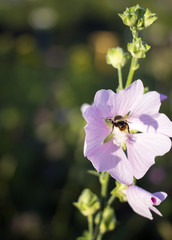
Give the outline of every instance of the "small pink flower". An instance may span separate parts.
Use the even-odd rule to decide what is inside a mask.
[[[157,214],[161,216],[163,215],[153,206],[158,206],[167,196],[168,195],[164,192],[151,193],[137,186],[133,185],[130,185],[126,190],[126,194],[127,200],[129,204],[133,210],[134,211],[140,215],[141,215],[151,220],[153,219],[152,215],[150,210],[154,211]]]
[[[144,94],[144,88],[141,80],[137,80],[130,85],[127,89],[115,93],[111,90],[101,90],[96,93],[93,104],[82,108],[82,112],[84,117],[87,122],[85,129],[86,134],[84,146],[84,155],[90,160],[97,171],[107,171],[118,181],[128,185],[133,182],[133,177],[138,179],[142,178],[147,171],[155,162],[154,160],[156,156],[162,156],[171,149],[171,141],[169,137],[172,137],[172,123],[166,115],[158,113],[161,103],[160,98],[160,94],[154,91]],[[120,118],[118,117],[124,118],[120,126],[125,128],[125,130],[121,130],[118,125],[119,124],[114,123],[114,118]],[[126,145],[127,153],[122,149],[125,144]],[[137,130],[135,134],[132,130]]]

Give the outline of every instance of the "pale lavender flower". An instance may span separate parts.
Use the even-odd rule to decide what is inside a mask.
[[[100,90],[96,93],[93,104],[91,106],[83,107],[82,112],[84,117],[87,122],[85,129],[86,134],[84,146],[84,155],[90,160],[97,171],[107,171],[118,181],[128,185],[133,182],[133,177],[140,179],[155,162],[154,160],[156,156],[162,156],[171,149],[171,141],[169,137],[172,137],[172,123],[166,115],[158,113],[161,103],[160,98],[160,94],[154,91],[144,94],[144,88],[141,80],[137,80],[130,85],[127,89],[115,93],[111,90]],[[119,116],[124,117],[122,122],[126,129],[121,131],[119,127],[114,125],[114,117],[120,118]],[[123,149],[124,145],[126,145],[127,155]]]
[[[134,211],[140,215],[141,215],[151,220],[153,219],[152,215],[150,210],[154,211],[157,214],[161,216],[163,216],[162,215],[159,210],[157,210],[153,205],[158,206],[167,196],[168,195],[164,192],[159,192],[153,193],[153,194],[137,186],[133,185],[132,185],[127,188],[125,193],[126,193],[127,200],[129,204],[133,210]]]

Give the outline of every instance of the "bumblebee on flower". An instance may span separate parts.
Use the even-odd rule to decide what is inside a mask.
[[[169,151],[171,147],[171,141],[169,137],[172,137],[172,123],[166,115],[159,113],[159,109],[161,104],[160,98],[160,94],[154,91],[150,92],[144,94],[144,89],[141,79],[134,82],[127,88],[116,93],[111,90],[100,90],[96,93],[93,104],[83,109],[83,115],[87,123],[85,130],[86,134],[84,148],[84,155],[90,160],[98,172],[107,171],[118,181],[125,184],[132,184],[134,178],[139,179],[144,176],[147,171],[155,162],[155,157],[163,155]],[[127,155],[123,150],[123,146],[126,146]]]
[[[137,5],[125,10],[123,14],[119,14],[124,24],[129,26],[133,37],[133,41],[127,45],[128,53],[125,53],[122,48],[118,47],[109,49],[107,53],[106,60],[107,64],[111,64],[118,72],[118,86],[115,93],[111,90],[100,90],[96,92],[92,106],[84,103],[81,109],[83,116],[87,123],[85,127],[84,156],[89,159],[97,171],[94,175],[98,176],[101,187],[101,200],[90,193],[86,200],[90,199],[88,206],[92,203],[92,199],[94,199],[93,204],[100,208],[93,208],[99,213],[95,215],[95,232],[92,231],[93,221],[93,214],[88,216],[88,221],[89,231],[84,233],[84,239],[101,239],[105,232],[115,229],[116,219],[113,208],[111,206],[112,202],[117,198],[122,202],[126,201],[136,213],[151,220],[153,219],[151,211],[161,216],[161,212],[155,207],[161,204],[167,198],[167,193],[161,192],[151,193],[135,185],[135,179],[139,179],[143,177],[149,169],[155,162],[155,157],[165,155],[171,148],[172,144],[170,138],[172,135],[172,123],[166,115],[159,112],[161,102],[168,97],[155,91],[148,91],[148,88],[144,88],[142,81],[140,80],[133,81],[134,72],[139,68],[138,62],[140,58],[145,58],[150,46],[139,37],[139,32],[156,21],[157,16],[148,9],[144,9]],[[106,202],[109,173],[116,181],[116,186],[111,192],[111,196]],[[122,69],[131,56],[131,63],[125,86],[123,88]],[[81,212],[86,208],[82,197],[88,191],[87,188],[75,204]],[[99,227],[99,233],[96,231]],[[93,210],[89,207],[89,211]]]

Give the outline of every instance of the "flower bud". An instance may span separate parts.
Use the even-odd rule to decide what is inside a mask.
[[[144,15],[144,24],[145,28],[149,26],[154,23],[157,19],[157,15],[154,13],[150,13],[152,12],[148,9],[146,9],[146,11]]]
[[[78,202],[76,202],[75,201],[74,206],[76,206],[84,216],[88,216],[94,214],[100,207],[100,203],[96,195],[93,193],[88,189],[84,189],[79,197]]]
[[[118,199],[122,202],[126,202],[127,201],[126,194],[126,189],[129,187],[126,185],[116,181],[116,186],[111,192],[111,194],[118,198],[120,198]]]
[[[130,27],[132,31],[139,31],[151,25],[157,18],[156,14],[151,12],[149,9],[146,9],[146,10],[142,8],[137,4],[137,5],[126,9],[123,13],[124,14],[119,14],[124,24]]]
[[[124,24],[130,27],[132,27],[136,25],[138,18],[137,13],[136,15],[135,8],[137,7],[133,6],[135,7],[127,8],[126,9],[123,13],[124,14],[118,14],[122,20]]]
[[[107,206],[104,210],[103,212],[101,221],[100,226],[100,233],[103,234],[108,231],[111,231],[115,229],[116,221],[116,219],[114,215],[114,209],[109,206]],[[97,214],[95,219],[95,223],[98,224],[100,220],[100,214]]]
[[[109,49],[106,56],[106,60],[107,64],[111,64],[113,67],[118,69],[119,68],[123,67],[126,63],[129,57],[128,53],[125,53],[122,48],[118,47],[117,48],[113,48]]]
[[[129,43],[127,47],[128,47],[128,51],[130,52],[133,57],[138,58],[145,58],[146,56],[146,54],[145,54],[150,48],[149,44],[148,46],[145,42],[143,42],[141,38],[136,38],[136,40],[131,43]]]

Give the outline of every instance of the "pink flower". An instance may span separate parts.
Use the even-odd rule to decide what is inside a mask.
[[[87,122],[85,129],[86,134],[84,146],[84,155],[90,160],[97,171],[107,171],[118,181],[128,185],[133,182],[133,177],[138,179],[142,178],[147,171],[155,162],[154,160],[156,156],[162,156],[171,149],[171,141],[168,137],[172,137],[172,123],[166,115],[158,113],[161,103],[160,98],[160,94],[154,91],[144,94],[144,88],[141,80],[137,80],[130,85],[127,89],[115,93],[111,90],[100,90],[96,93],[93,104],[82,108],[84,117]],[[127,152],[127,155],[123,149],[126,144]],[[137,130],[135,133],[131,130]],[[114,119],[118,119],[116,123]],[[121,121],[118,120],[122,117]]]
[[[126,190],[126,194],[127,200],[132,209],[137,213],[151,220],[153,219],[152,215],[150,210],[154,211],[157,214],[161,216],[163,215],[153,206],[158,206],[167,196],[168,195],[164,192],[151,193],[137,186],[133,185],[130,185]]]

